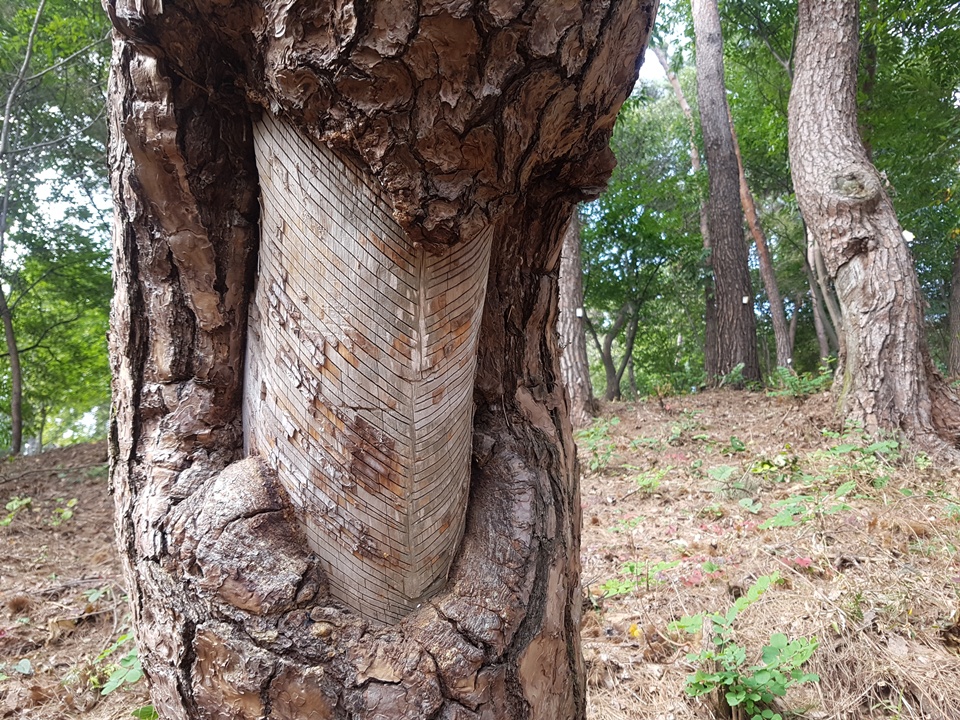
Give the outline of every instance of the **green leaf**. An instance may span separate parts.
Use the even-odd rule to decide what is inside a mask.
[[[153,705],[146,705],[131,711],[131,716],[140,720],[158,720],[159,716]]]
[[[848,481],[839,486],[834,495],[836,498],[840,498],[848,494],[855,489],[857,485],[856,481]]]

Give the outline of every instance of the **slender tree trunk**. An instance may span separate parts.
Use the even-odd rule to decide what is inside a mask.
[[[613,355],[613,344],[630,319],[632,311],[632,304],[628,302],[621,307],[613,324],[608,331],[604,333],[602,343],[595,330],[591,329],[591,333],[602,362],[604,368],[605,382],[604,401],[621,400],[620,380],[622,373],[623,363],[618,367]]]
[[[23,416],[22,410],[23,378],[18,347],[14,328],[12,315],[5,292],[0,287],[0,316],[2,320],[11,376],[10,404],[11,412],[11,443],[10,450],[12,455],[19,455],[22,450]]]
[[[4,190],[0,212],[0,262],[4,253],[8,228],[12,186],[15,181],[13,168],[16,160],[11,154],[10,133],[15,121],[15,112],[20,91],[27,77],[30,68],[38,27],[45,8],[46,0],[39,0],[21,64],[5,99],[0,136],[0,161],[4,182]],[[23,379],[18,348],[13,323],[12,312],[5,292],[0,288],[0,309],[11,373],[11,455],[20,455],[22,448],[23,418],[22,409]]]
[[[700,196],[699,213],[699,224],[704,250],[704,300],[705,304],[704,327],[704,356],[705,374],[709,378],[719,375],[717,348],[717,320],[711,245],[706,200]],[[650,46],[666,74],[689,127],[689,151],[692,169],[696,173],[701,172],[701,161],[697,143],[696,125],[692,111],[678,78],[671,68],[665,52],[660,46]]]
[[[729,114],[730,130],[738,167],[739,189],[741,202],[749,229],[754,239],[758,253],[761,278],[768,297],[776,346],[777,365],[781,367],[790,367],[792,362],[792,344],[774,268],[765,234],[760,223],[753,196],[748,186],[741,154],[732,116]]]
[[[602,188],[613,164],[607,145],[618,107],[630,91],[656,6],[649,1],[562,7],[541,0],[522,5],[422,7],[397,0],[357,4],[117,0],[106,6],[116,27],[111,82],[111,173],[117,218],[111,344],[114,384],[111,454],[119,539],[142,659],[156,709],[164,719],[318,718],[484,720],[584,718],[584,676],[579,644],[579,495],[574,443],[560,376],[557,340],[557,282],[563,230],[576,202]],[[428,532],[455,542],[452,562],[419,596],[421,571],[435,564],[431,547],[407,561],[405,537],[384,534],[395,516],[412,518],[409,488],[431,469],[408,473],[411,445],[442,465],[444,447],[468,466],[466,504]],[[467,374],[466,435],[416,436],[421,420],[449,407],[443,394],[460,389]],[[457,292],[446,293],[433,268],[471,279],[484,256],[490,265],[479,317]],[[343,597],[337,588],[399,576],[401,582]],[[401,394],[364,394],[367,387],[389,376]],[[318,549],[312,535],[332,528],[340,537]],[[476,337],[476,355],[446,367]],[[457,496],[440,476],[438,503]],[[393,421],[408,406],[413,420]],[[424,602],[402,611],[412,596]]]
[[[564,234],[563,247],[561,252],[558,332],[562,349],[560,363],[563,381],[569,397],[569,415],[575,428],[588,424],[597,410],[590,380],[590,369],[587,355],[580,244],[580,221],[575,211]]]
[[[708,219],[716,303],[717,333],[717,375],[726,375],[740,364],[745,380],[760,380],[760,373],[757,353],[756,326],[746,244],[744,240],[737,165],[730,128],[723,69],[722,44],[719,15],[716,0],[693,0],[693,12],[696,46],[699,106],[709,180]]]
[[[798,294],[794,299],[794,310],[790,318],[788,331],[790,344],[791,348],[795,346],[796,330],[797,330],[799,314],[803,303],[803,296]]]
[[[832,349],[839,350],[839,342],[836,331],[830,321],[824,308],[824,304],[819,285],[809,264],[804,256],[803,265],[805,274],[807,278],[812,305],[815,330],[818,340],[821,362],[829,357]]]
[[[948,318],[949,338],[948,372],[951,377],[960,377],[960,245],[954,251],[952,265],[950,299]]]
[[[825,327],[831,340],[842,356],[844,338],[840,331],[842,324],[842,312],[831,284],[831,279],[826,268],[821,251],[812,232],[807,228],[808,253],[807,264],[811,267],[822,302],[822,307],[826,309]]]
[[[856,91],[858,3],[841,0],[802,0],[799,5],[798,55],[789,108],[790,156],[799,207],[822,253],[824,264],[835,286],[841,306],[843,346],[841,353],[839,400],[847,416],[862,422],[868,431],[900,430],[921,447],[953,452],[960,430],[960,403],[931,362],[923,334],[922,299],[909,250],[880,177],[868,158],[857,129]]]

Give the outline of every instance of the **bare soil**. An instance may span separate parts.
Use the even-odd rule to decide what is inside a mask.
[[[715,718],[719,716],[714,696],[689,697],[685,679],[704,663],[687,658],[700,652],[710,637],[676,628],[673,622],[703,612],[724,612],[760,578],[776,575],[768,590],[734,620],[732,640],[745,650],[745,667],[760,665],[761,649],[775,633],[816,639],[818,647],[802,670],[820,675],[820,681],[793,688],[774,708],[788,718],[960,718],[960,472],[897,447],[893,440],[877,444],[836,420],[827,394],[802,401],[743,392],[720,391],[608,406],[599,423],[581,435],[583,514],[584,647],[589,683],[588,714],[590,720]],[[101,694],[110,675],[134,646],[131,640],[101,658],[129,628],[129,615],[113,540],[112,502],[107,485],[105,449],[102,444],[63,449],[0,464],[0,523],[9,515],[1,507],[15,498],[31,498],[0,530],[0,682],[0,718],[120,720],[148,703],[144,681]]]
[[[0,679],[0,717],[46,720],[80,717],[91,720],[130,718],[132,711],[149,703],[144,681],[103,695],[102,690],[118,662],[134,648],[132,639],[101,660],[97,658],[129,630],[129,612],[114,542],[113,505],[108,489],[105,443],[65,448],[0,463],[0,521],[11,520],[0,531]],[[30,501],[15,512],[2,507],[16,499]]]

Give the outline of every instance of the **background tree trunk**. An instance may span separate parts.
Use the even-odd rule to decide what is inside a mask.
[[[115,403],[111,432],[112,478],[123,558],[142,658],[156,708],[163,718],[439,718],[443,720],[583,718],[585,699],[579,640],[579,494],[575,452],[560,376],[557,341],[557,278],[563,230],[576,202],[602,189],[613,163],[607,145],[618,108],[630,91],[655,8],[649,1],[559,6],[553,3],[498,4],[471,14],[457,3],[428,14],[403,1],[358,4],[118,1],[106,6],[116,27],[111,83],[111,172],[116,212],[116,289],[111,332]],[[244,459],[241,373],[260,231],[251,119],[267,111],[350,157],[362,171],[354,180],[382,187],[407,235],[437,253],[491,226],[490,268],[475,375],[470,492],[463,538],[443,589],[392,627],[347,610],[328,596],[328,576],[307,550],[283,483],[285,472],[254,456]]]
[[[569,396],[569,413],[572,424],[575,428],[587,425],[598,410],[593,394],[587,353],[583,297],[582,268],[580,256],[580,221],[575,211],[564,234],[561,255],[558,329],[562,350],[560,358],[560,364],[564,385]]]
[[[20,361],[20,357],[12,315],[5,292],[0,287],[0,319],[3,325],[8,361],[10,365],[11,383],[10,395],[11,417],[11,440],[10,451],[12,455],[20,455],[22,448],[23,422],[22,402],[23,392],[23,376]]]
[[[705,311],[704,316],[704,363],[706,377],[712,378],[718,375],[718,339],[716,306],[710,235],[706,199],[700,196],[699,217],[699,224],[704,250],[704,276],[703,280]],[[697,143],[696,125],[691,108],[676,74],[672,71],[665,51],[660,46],[651,46],[652,51],[660,62],[689,126],[689,151],[692,169],[696,173],[701,172],[701,161]]]
[[[757,247],[761,277],[769,302],[776,347],[777,367],[792,367],[792,347],[791,334],[786,321],[783,304],[766,238],[760,223],[753,196],[748,186],[732,115],[729,118],[731,135],[738,168],[739,193],[747,224]]]
[[[951,377],[960,377],[960,245],[954,251],[952,263],[950,298],[948,321],[949,340],[948,371]]]
[[[798,56],[789,107],[790,159],[800,210],[821,251],[825,267],[836,288],[842,311],[840,387],[840,401],[847,416],[863,423],[867,431],[900,430],[922,447],[940,450],[955,447],[960,429],[960,403],[932,365],[923,335],[922,301],[911,257],[891,203],[858,135],[856,106],[858,3],[837,0],[806,0],[799,3]]]
[[[756,341],[756,326],[746,244],[743,235],[737,164],[729,122],[729,110],[726,102],[719,12],[715,0],[693,0],[699,106],[709,180],[708,218],[716,307],[717,339],[717,376],[727,374],[741,364],[744,380],[760,380]]]

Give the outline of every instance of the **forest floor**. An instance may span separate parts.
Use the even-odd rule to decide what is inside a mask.
[[[583,626],[590,720],[711,718],[725,716],[715,711],[716,693],[692,697],[686,692],[689,677],[697,670],[708,677],[700,689],[725,682],[779,691],[777,673],[816,674],[820,680],[795,685],[772,708],[790,718],[960,718],[960,471],[941,468],[925,454],[905,452],[891,439],[876,442],[836,419],[830,395],[820,394],[806,400],[729,391],[712,392],[610,406],[595,426],[580,434],[579,449],[583,470],[583,581],[588,593]],[[708,632],[696,632],[699,614],[716,615],[718,622],[701,623]],[[818,643],[802,669],[795,666],[814,648],[805,639]],[[721,659],[705,657],[708,648]]]
[[[780,713],[811,718],[960,718],[960,471],[943,469],[924,455],[901,451],[892,440],[874,442],[835,419],[828,395],[802,400],[742,392],[718,391],[608,406],[600,421],[580,435],[583,505],[583,643],[588,675],[589,720],[717,718],[709,695],[693,698],[685,692],[688,677],[697,669],[708,671],[712,661],[689,658],[712,646],[729,659],[716,676],[777,689],[777,676],[761,659],[788,675],[798,660],[811,656],[797,673],[816,673],[820,680],[795,686],[775,706]],[[132,639],[124,641],[130,621],[113,540],[112,502],[107,487],[103,444],[63,449],[0,464],[0,507],[18,498],[22,507],[0,512],[0,718],[121,720],[148,703],[144,682],[124,683],[104,695],[111,679],[135,679]],[[701,612],[730,617],[729,629],[703,633],[694,619]]]

